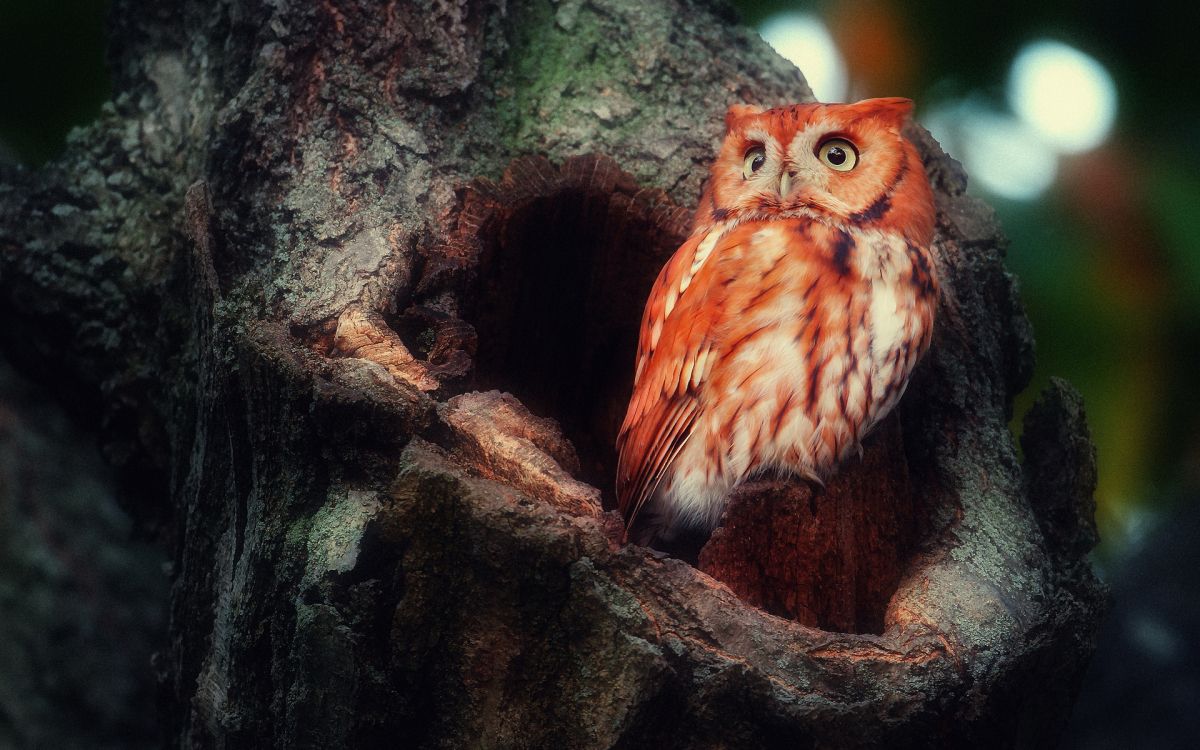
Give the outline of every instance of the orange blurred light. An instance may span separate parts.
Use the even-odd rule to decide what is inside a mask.
[[[846,59],[850,74],[852,98],[876,96],[913,94],[912,87],[917,64],[916,47],[902,20],[903,15],[892,3],[885,0],[839,0],[833,4],[828,15],[829,26],[836,43]]]

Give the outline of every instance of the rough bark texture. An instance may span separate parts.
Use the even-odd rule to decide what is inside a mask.
[[[0,277],[5,351],[104,422],[104,445],[138,519],[164,529],[174,560],[169,649],[159,658],[171,742],[190,747],[650,747],[1046,746],[1055,742],[1091,648],[1103,597],[1085,559],[1093,464],[1077,400],[1056,385],[1026,429],[1023,469],[1006,426],[1012,395],[1026,385],[1032,362],[1031,334],[1002,261],[1003,240],[988,208],[964,195],[965,175],[915,128],[939,200],[938,251],[949,291],[932,348],[900,407],[901,443],[912,495],[915,553],[885,572],[899,583],[858,627],[880,634],[826,632],[759,610],[695,567],[620,543],[604,503],[613,469],[612,438],[628,388],[640,306],[658,267],[677,243],[731,101],[790,102],[809,95],[801,77],[715,3],[629,0],[218,2],[117,0],[113,31],[117,97],[96,124],[74,135],[67,155],[43,171],[0,174]]]

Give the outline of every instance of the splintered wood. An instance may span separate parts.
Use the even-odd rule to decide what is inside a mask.
[[[439,416],[451,429],[450,443],[455,456],[480,475],[504,482],[535,498],[541,499],[561,510],[577,515],[599,515],[601,511],[600,491],[573,478],[570,472],[579,472],[579,458],[554,421],[533,416],[514,396],[496,391],[484,393],[469,393],[454,397],[439,407]]]
[[[393,376],[423,391],[435,390],[440,384],[428,371],[425,365],[416,359],[396,334],[378,316],[355,306],[346,309],[338,319],[334,339],[335,350],[343,355],[371,361],[383,366]]]

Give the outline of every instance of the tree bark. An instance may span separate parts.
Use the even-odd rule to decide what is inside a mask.
[[[160,527],[174,557],[170,647],[159,663],[171,744],[189,747],[806,747],[1049,746],[1057,740],[1091,649],[1104,597],[1087,563],[1094,460],[1077,397],[1057,382],[1026,422],[1021,465],[1007,428],[1012,396],[1028,383],[1033,339],[1002,261],[1004,241],[988,207],[964,194],[965,175],[920,129],[913,128],[938,198],[938,253],[947,291],[932,350],[914,376],[892,441],[911,488],[911,552],[867,564],[891,585],[871,592],[873,620],[826,622],[878,633],[828,632],[767,613],[689,564],[621,543],[611,504],[613,438],[630,385],[638,316],[654,274],[681,238],[730,102],[777,104],[810,97],[802,78],[716,2],[605,0],[428,0],[418,3],[117,0],[112,31],[116,98],[95,124],[74,134],[66,156],[41,171],[0,173],[0,274],[7,354],[103,421],[103,447],[139,520]],[[831,516],[845,524],[854,493]]]

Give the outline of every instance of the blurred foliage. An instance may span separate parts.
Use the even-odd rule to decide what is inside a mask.
[[[0,0],[0,161],[19,161],[34,165],[43,163],[62,149],[65,136],[71,127],[85,124],[96,116],[100,106],[109,96],[109,79],[104,56],[108,0]]]

